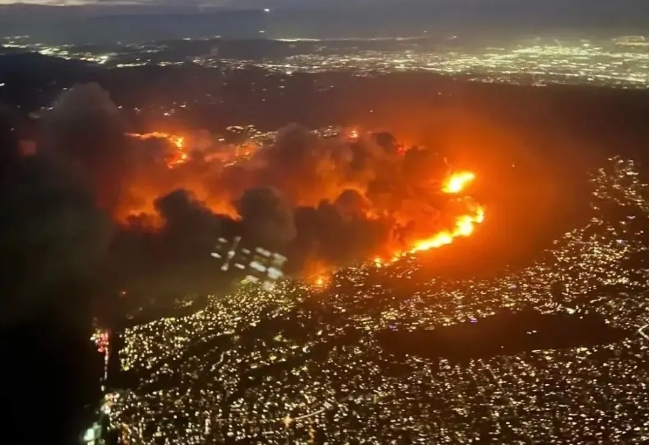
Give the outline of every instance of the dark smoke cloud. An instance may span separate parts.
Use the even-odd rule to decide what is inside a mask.
[[[2,172],[0,192],[0,259],[3,265],[0,321],[2,325],[24,322],[50,311],[71,322],[90,301],[91,293],[97,290],[91,285],[97,276],[97,271],[105,257],[110,239],[112,226],[108,217],[97,208],[92,189],[83,179],[83,174],[66,159],[52,153],[19,158]]]
[[[287,205],[277,190],[270,188],[253,188],[245,191],[243,195],[235,204],[242,221],[244,235],[248,235],[253,244],[257,244],[273,248],[282,248],[295,239],[296,233],[292,211]]]
[[[224,236],[231,238],[234,234],[235,223],[227,217],[213,213],[189,192],[184,190],[177,190],[156,200],[155,207],[165,224],[154,232],[134,218],[128,226],[120,228],[113,242],[110,255],[111,271],[116,281],[135,293],[147,293],[150,299],[160,293],[169,294],[206,293],[215,291],[215,285],[226,284],[218,274],[218,267],[210,255],[219,237]]]
[[[279,130],[273,143],[254,147],[248,157],[231,162],[235,148],[204,131],[191,136],[190,159],[171,169],[165,163],[176,148],[163,140],[126,137],[127,128],[110,96],[96,84],[78,85],[64,92],[44,119],[36,157],[19,161],[41,164],[20,180],[39,188],[32,195],[21,197],[48,214],[39,221],[52,221],[46,234],[52,237],[49,258],[55,258],[67,243],[73,243],[73,254],[55,267],[64,268],[69,276],[78,267],[79,274],[87,273],[94,257],[103,255],[103,283],[146,292],[209,292],[222,283],[217,265],[209,255],[219,238],[242,236],[244,244],[268,248],[288,255],[290,271],[300,272],[314,263],[341,265],[390,251],[420,235],[431,234],[439,227],[446,198],[439,195],[439,182],[449,170],[446,160],[421,147],[403,148],[392,134],[385,132],[353,138],[322,138],[294,123]],[[115,225],[109,248],[102,224],[96,220],[100,208],[112,214]],[[26,233],[44,229],[26,221],[39,213],[35,211],[24,217]],[[48,171],[41,179],[29,179],[39,168]],[[64,203],[60,205],[37,205],[41,200]],[[55,276],[58,271],[42,270],[42,276]],[[56,196],[40,198],[48,192]],[[78,176],[80,183],[69,183]]]
[[[128,169],[131,153],[124,134],[125,129],[117,107],[112,101],[108,93],[95,83],[75,85],[75,86],[63,92],[50,111],[43,116],[44,121],[42,138],[39,142],[39,151],[60,153],[72,161],[81,164],[92,180],[100,206],[110,211],[116,207],[122,192],[121,182]]]
[[[13,408],[2,419],[16,431],[29,431],[35,399],[41,411],[51,413],[41,422],[38,431],[29,432],[32,441],[55,444],[74,443],[84,425],[80,420],[83,406],[94,401],[92,397],[99,377],[98,357],[94,356],[89,340],[93,297],[101,293],[101,277],[112,234],[112,224],[109,216],[98,209],[93,184],[87,180],[94,176],[61,150],[20,150],[26,146],[35,147],[20,140],[28,133],[21,131],[30,124],[26,118],[8,107],[0,107],[0,260],[3,270],[0,276],[0,355],[10,365],[4,367],[3,377],[4,383],[0,396],[4,402]]]
[[[391,235],[391,226],[386,220],[369,220],[364,217],[341,213],[337,205],[324,201],[317,208],[307,207],[301,207],[296,210],[295,217],[298,236],[295,243],[291,247],[289,258],[293,260],[289,265],[296,269],[304,266],[308,268],[310,261],[332,265],[341,265],[367,258],[371,254],[377,254],[377,247]]]

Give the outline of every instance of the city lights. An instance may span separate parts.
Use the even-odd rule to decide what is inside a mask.
[[[191,316],[163,319],[128,329],[123,335],[125,345],[120,355],[124,372],[137,372],[138,382],[111,406],[111,424],[131,443],[153,444],[158,436],[173,442],[198,444],[227,438],[283,445],[288,435],[308,442],[316,427],[332,443],[360,438],[370,443],[389,443],[407,435],[420,443],[466,443],[487,437],[494,443],[553,443],[605,436],[609,442],[641,444],[646,439],[649,414],[649,343],[646,337],[649,315],[646,304],[648,270],[627,265],[632,259],[646,251],[643,228],[649,218],[648,189],[640,180],[632,162],[614,158],[592,177],[592,218],[587,226],[567,232],[537,264],[492,279],[444,280],[417,280],[422,265],[416,256],[405,255],[390,263],[377,258],[313,283],[281,279],[270,292],[255,284],[242,285],[227,296],[210,298],[207,307]],[[627,332],[621,339],[588,346],[528,350],[512,354],[497,354],[462,362],[407,354],[399,359],[381,341],[382,332],[402,333],[438,329],[469,321],[476,326],[504,308],[517,312],[532,306],[537,313],[578,318],[586,311],[605,318],[607,326]],[[564,289],[560,301],[551,295],[551,288],[559,281]],[[601,210],[614,205],[618,213]],[[538,335],[531,327],[526,335]]]

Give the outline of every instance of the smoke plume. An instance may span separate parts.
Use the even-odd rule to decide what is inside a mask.
[[[108,251],[112,228],[109,217],[98,209],[89,175],[79,168],[66,153],[55,149],[34,155],[19,156],[17,145],[6,144],[2,147],[3,153],[15,153],[7,156],[1,172],[0,201],[0,254],[4,270],[1,286],[3,290],[0,325],[27,322],[48,312],[59,314],[60,319],[74,322],[73,318],[83,313],[80,309],[89,304],[91,293],[97,290],[92,285],[97,277],[96,273]]]
[[[452,172],[445,159],[422,147],[403,147],[391,133],[361,134],[354,132],[326,138],[294,123],[278,130],[270,142],[251,140],[236,144],[205,131],[172,135],[162,132],[141,134],[129,133],[117,107],[97,84],[78,85],[64,92],[44,119],[36,156],[23,162],[40,163],[58,157],[84,175],[89,189],[81,196],[82,187],[64,182],[60,176],[73,177],[49,166],[47,176],[34,180],[35,193],[56,194],[50,201],[62,200],[68,207],[39,204],[40,211],[47,211],[52,224],[47,227],[47,237],[61,232],[60,243],[73,228],[82,226],[86,218],[96,218],[100,208],[111,215],[116,230],[106,254],[104,273],[121,286],[174,290],[181,292],[205,291],[215,284],[217,269],[209,255],[219,237],[241,236],[244,243],[283,253],[289,258],[290,271],[310,274],[316,268],[337,266],[379,255],[385,258],[423,246],[436,246],[448,243],[453,236],[468,234],[480,216],[464,217],[478,208],[472,201],[442,191],[442,184]],[[98,224],[94,221],[78,233],[79,251],[56,267],[72,267],[73,257],[81,269],[93,262],[81,263],[85,255],[95,254],[107,239],[92,232]],[[52,256],[60,254],[55,243],[51,246]],[[20,197],[35,203],[42,198]],[[81,240],[92,243],[81,249]],[[37,229],[45,230],[40,221]]]

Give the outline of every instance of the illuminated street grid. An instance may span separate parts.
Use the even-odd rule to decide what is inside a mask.
[[[384,267],[370,264],[337,272],[325,289],[285,280],[271,293],[244,286],[223,298],[212,297],[205,309],[189,317],[164,319],[130,329],[124,334],[126,345],[121,352],[123,368],[141,376],[131,390],[124,391],[111,411],[111,423],[127,435],[131,444],[170,443],[223,443],[227,437],[240,443],[285,444],[289,433],[307,443],[310,426],[315,423],[326,435],[329,444],[470,443],[481,435],[496,443],[516,444],[645,443],[649,440],[649,341],[640,334],[649,322],[646,270],[628,266],[631,256],[646,249],[643,230],[649,215],[647,188],[641,184],[633,162],[615,159],[593,176],[593,218],[587,226],[565,234],[539,262],[523,270],[490,280],[412,282],[419,267],[415,257]],[[626,339],[605,345],[531,351],[472,360],[462,364],[411,356],[400,359],[381,348],[376,333],[384,329],[411,330],[457,324],[472,318],[479,320],[505,307],[517,310],[529,304],[542,313],[593,311],[603,315],[609,325],[630,330]],[[565,284],[567,297],[560,304],[549,294],[552,283],[559,280]],[[594,295],[583,308],[576,296]],[[413,291],[402,298],[403,288]]]
[[[361,39],[358,47],[338,47],[335,42],[314,42],[312,48],[293,54],[260,60],[248,60],[241,58],[223,58],[210,49],[205,55],[181,56],[175,51],[167,56],[168,44],[152,42],[124,45],[109,49],[98,47],[53,46],[30,42],[25,37],[0,39],[0,54],[4,46],[8,50],[24,49],[51,56],[83,60],[109,67],[127,67],[147,65],[171,66],[190,61],[204,67],[233,70],[254,66],[280,73],[346,71],[361,75],[373,75],[407,71],[425,71],[479,81],[542,85],[553,84],[586,84],[642,88],[649,87],[649,42],[643,41],[635,45],[620,44],[624,39],[603,40],[577,39],[564,40],[554,39],[537,39],[522,41],[505,46],[501,44],[495,46],[455,45],[452,40],[442,44],[416,40],[397,49],[365,49]],[[279,39],[289,48],[295,41]]]
[[[317,72],[342,70],[370,74],[386,73],[398,71],[427,71],[440,74],[469,76],[470,80],[489,82],[534,84],[538,86],[555,83],[566,84],[594,84],[614,86],[649,87],[649,51],[631,51],[579,42],[575,43],[521,46],[513,48],[496,47],[472,53],[461,51],[427,52],[408,51],[404,52],[367,51],[356,54],[336,57],[312,54],[289,57],[284,63],[273,65],[266,63],[257,66],[284,72],[306,71]]]

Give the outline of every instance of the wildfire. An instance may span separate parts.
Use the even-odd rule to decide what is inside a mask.
[[[309,274],[306,282],[312,287],[316,289],[323,289],[329,286],[331,279],[331,270],[326,270],[324,269],[319,272],[315,274]]]
[[[463,215],[457,218],[454,229],[447,231],[443,231],[429,238],[423,240],[417,241],[409,251],[409,253],[415,253],[420,251],[424,251],[440,247],[452,243],[454,238],[471,236],[475,229],[475,225],[484,222],[484,210],[482,207],[478,207],[473,214]]]
[[[441,247],[452,243],[456,237],[469,237],[474,231],[476,225],[482,223],[485,217],[485,209],[477,204],[472,213],[458,216],[452,229],[439,232],[430,237],[414,242],[407,252],[394,254],[389,262],[392,262],[405,255],[429,250]],[[449,194],[457,194],[462,192],[475,178],[475,174],[471,172],[460,172],[452,174],[442,185],[442,192]],[[377,267],[381,267],[386,263],[379,258],[374,258],[374,263]]]
[[[385,260],[379,257],[373,258],[370,263],[377,268],[381,268],[394,262],[407,255],[438,248],[452,243],[456,237],[467,237],[474,233],[476,226],[484,221],[485,215],[485,208],[477,204],[471,213],[458,216],[455,221],[454,228],[441,231],[427,238],[415,241],[410,248],[402,252],[394,252],[391,258]],[[459,172],[453,174],[445,180],[442,186],[442,192],[449,194],[458,194],[465,190],[468,185],[475,179],[475,174],[471,172]],[[311,275],[309,281],[314,288],[324,288],[328,286],[329,282],[329,278],[324,272],[320,271],[319,273]]]
[[[204,186],[202,176],[191,175],[188,169],[176,170],[181,176],[173,176],[176,182],[171,181],[168,189],[163,189],[154,181],[150,181],[145,177],[140,177],[131,184],[131,189],[138,191],[132,195],[144,198],[123,209],[115,216],[121,221],[126,221],[130,215],[137,214],[155,215],[153,204],[156,197],[182,186],[190,190],[213,211],[231,216],[235,220],[239,216],[230,203],[234,195],[215,196]],[[384,267],[407,255],[439,248],[452,243],[457,238],[473,235],[477,225],[485,220],[485,209],[481,206],[467,201],[469,211],[465,210],[445,229],[426,237],[420,238],[391,250],[387,257],[369,259],[369,263],[379,268]],[[201,159],[205,162],[218,162],[224,169],[240,162],[248,162],[260,147],[255,143],[247,143],[235,146],[223,146],[216,150],[206,151]],[[171,148],[167,163],[168,168],[177,167],[188,160],[188,141],[185,137],[165,132],[156,131],[148,133],[126,133],[127,136],[141,140],[158,139],[165,139]],[[475,172],[467,171],[459,171],[451,174],[441,183],[440,192],[451,195],[462,195],[476,178]],[[314,258],[304,271],[310,285],[320,288],[328,287],[332,265],[321,265]],[[295,199],[299,205],[316,205],[324,198],[330,199],[337,196],[338,188],[332,192],[325,186],[313,200]],[[357,141],[361,137],[358,129],[352,128],[345,133],[349,141]],[[366,191],[364,184],[352,184],[346,183],[344,188],[357,190],[362,196]],[[371,218],[378,215],[381,209],[366,208],[365,216]],[[398,144],[397,153],[406,154],[408,144]],[[398,222],[404,225],[416,217],[416,213],[406,213],[409,218]],[[331,183],[338,183],[334,173]],[[258,168],[264,163],[256,163],[254,168]],[[197,143],[192,136],[191,144]],[[152,221],[157,222],[153,216]]]
[[[450,230],[445,230],[425,239],[417,241],[411,248],[408,253],[413,253],[437,248],[452,243],[455,238],[471,236],[475,229],[475,225],[483,222],[485,214],[484,208],[480,206],[476,206],[475,210],[470,214],[461,215],[456,219],[454,228]],[[475,174],[471,172],[459,172],[451,175],[442,186],[442,192],[450,194],[457,194],[463,191],[475,178]]]
[[[471,172],[461,172],[452,175],[445,183],[442,188],[443,193],[455,194],[459,193],[465,189],[468,184],[472,182],[475,178],[475,174]]]
[[[188,155],[185,151],[185,137],[175,135],[168,133],[155,131],[157,132],[143,133],[126,133],[127,136],[136,138],[141,140],[156,139],[164,139],[176,147],[176,152],[171,155],[167,163],[168,167],[172,168],[187,161]]]

